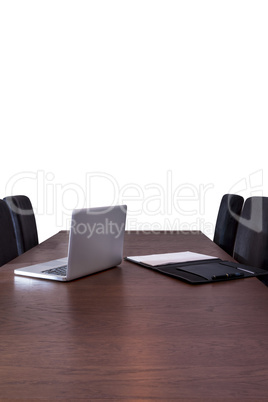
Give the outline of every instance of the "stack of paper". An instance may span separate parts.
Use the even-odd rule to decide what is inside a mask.
[[[180,252],[160,254],[156,254],[140,256],[131,256],[126,258],[129,260],[137,263],[141,263],[152,266],[157,266],[171,264],[187,262],[191,261],[195,261],[211,259],[217,259],[217,257],[186,251],[184,252]]]

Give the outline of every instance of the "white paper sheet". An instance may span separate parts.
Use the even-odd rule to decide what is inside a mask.
[[[169,264],[186,262],[191,261],[197,261],[199,260],[214,259],[218,257],[187,251],[184,252],[167,253],[161,254],[156,254],[140,256],[134,256],[126,257],[131,261],[139,263],[143,263],[152,266],[156,266]]]

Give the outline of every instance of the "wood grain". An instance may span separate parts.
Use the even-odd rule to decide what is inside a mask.
[[[124,261],[120,266],[85,278],[66,283],[62,283],[14,276],[14,268],[63,256],[67,254],[68,232],[60,233],[2,267],[0,273],[0,345],[1,349],[0,366],[0,399],[5,400],[51,400],[146,401],[249,401],[268,400],[268,316],[267,312],[268,298],[267,288],[255,278],[251,278],[227,282],[194,286]],[[183,233],[142,233],[126,232],[124,256],[131,255],[190,250],[205,253],[227,259],[232,259],[201,232]]]

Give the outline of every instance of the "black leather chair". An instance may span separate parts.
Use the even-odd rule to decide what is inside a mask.
[[[233,251],[239,218],[240,216],[244,200],[242,196],[234,194],[225,194],[222,198],[220,205],[216,222],[214,236],[213,241],[218,245],[231,256],[233,255]]]
[[[8,207],[6,203],[2,200],[0,200],[0,266],[1,266],[18,256],[18,251],[17,249],[15,233],[10,212]]]
[[[234,257],[238,262],[263,269],[267,270],[268,275],[268,197],[250,197],[245,202],[241,215],[238,227],[234,249]],[[268,276],[258,278],[268,286]]]
[[[4,200],[8,206],[10,211],[15,231],[16,238],[17,242],[17,246],[19,255],[25,252],[38,244],[38,235],[35,217],[31,202],[27,196],[23,195],[17,195],[13,196],[5,197]]]

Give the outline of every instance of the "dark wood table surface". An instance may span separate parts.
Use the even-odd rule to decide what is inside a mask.
[[[63,231],[0,268],[0,400],[49,400],[148,401],[247,401],[268,400],[268,289],[256,277],[202,285],[191,285],[125,261],[118,267],[67,283],[57,282],[13,276],[14,268],[65,256],[67,252],[68,233]],[[201,232],[146,233],[126,232],[124,256],[189,250],[212,255],[225,259],[232,259]]]

